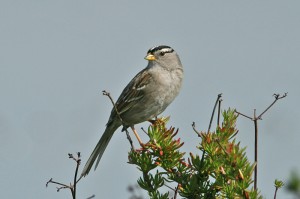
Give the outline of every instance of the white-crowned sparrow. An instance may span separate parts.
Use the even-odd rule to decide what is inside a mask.
[[[134,131],[134,125],[151,119],[157,116],[165,110],[167,106],[171,103],[178,94],[182,85],[183,73],[183,68],[178,55],[171,47],[163,45],[150,48],[145,59],[149,61],[147,67],[138,73],[128,84],[123,91],[115,104],[123,123],[120,120],[114,107],[113,108],[105,130],[102,136],[88,160],[82,172],[81,176],[86,176],[97,158],[97,162],[95,168],[95,170],[114,132],[123,124],[125,128],[132,127]]]

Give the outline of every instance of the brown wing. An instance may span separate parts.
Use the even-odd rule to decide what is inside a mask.
[[[116,103],[116,107],[121,117],[123,113],[129,110],[144,97],[144,90],[147,86],[152,77],[150,74],[145,71],[148,69],[144,69],[135,76],[124,89],[121,94]],[[111,113],[111,115],[110,119],[108,123],[112,122],[111,120],[116,117],[116,112],[114,108]]]

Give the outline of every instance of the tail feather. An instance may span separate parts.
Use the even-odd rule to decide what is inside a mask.
[[[108,125],[106,129],[93,151],[84,167],[82,172],[81,175],[82,176],[87,176],[90,171],[96,159],[97,159],[95,166],[95,170],[96,169],[105,150],[114,133],[119,126],[112,125]]]

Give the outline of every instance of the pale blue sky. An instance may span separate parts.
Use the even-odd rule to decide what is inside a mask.
[[[138,0],[112,1],[79,1],[75,0],[27,1],[9,1],[1,0],[0,5],[0,149],[0,198],[70,198],[70,193],[66,191],[56,192],[55,185],[45,189],[45,182],[51,177],[56,180],[68,183],[73,176],[73,164],[67,157],[67,153],[80,151],[85,162],[104,130],[111,108],[109,100],[100,93],[105,89],[116,99],[124,87],[138,71],[145,67],[147,63],[143,58],[150,47],[160,44],[170,45],[178,52],[184,65],[185,75],[184,85],[181,94],[163,114],[165,116],[171,115],[170,125],[180,128],[179,136],[185,143],[182,150],[196,152],[195,145],[200,142],[191,129],[191,123],[195,120],[198,130],[206,130],[214,102],[218,93],[223,93],[223,108],[233,107],[250,116],[256,107],[259,113],[274,100],[271,94],[289,92],[289,96],[274,106],[259,123],[259,178],[258,185],[265,198],[272,198],[274,191],[273,182],[275,178],[286,180],[292,168],[300,169],[299,143],[300,139],[299,77],[300,71],[300,1],[296,0],[233,1],[229,0],[203,1],[142,1]],[[81,181],[78,191],[78,198],[86,198],[94,193],[97,198],[128,198],[127,185],[135,184],[140,174],[134,166],[126,163],[129,146],[124,134],[117,131],[107,149],[97,170]],[[240,131],[238,138],[243,146],[248,146],[248,156],[253,161],[253,124],[245,118],[239,118],[237,127]],[[278,198],[292,198],[282,189],[278,194]],[[147,127],[149,123],[143,123],[137,127]]]

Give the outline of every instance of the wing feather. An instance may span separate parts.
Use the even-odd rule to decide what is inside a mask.
[[[144,96],[145,91],[144,91],[147,87],[148,83],[150,82],[152,78],[151,74],[145,72],[146,69],[144,69],[133,78],[130,82],[124,89],[121,94],[116,103],[116,107],[120,115],[122,116],[122,114],[129,110],[141,100]],[[114,108],[111,113],[111,117],[109,118],[115,118],[116,112]],[[110,119],[108,123],[110,123],[112,119]]]

